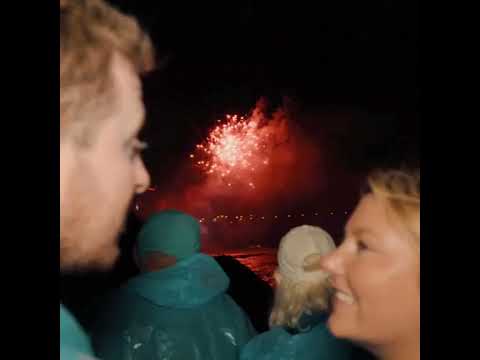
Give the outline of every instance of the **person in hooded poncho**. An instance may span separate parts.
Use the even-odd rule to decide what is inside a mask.
[[[229,279],[222,269],[213,258],[200,252],[200,226],[197,220],[186,214],[171,209],[151,215],[138,235],[134,256],[142,274],[131,279],[123,286],[107,296],[96,315],[96,320],[91,330],[94,348],[100,359],[107,360],[150,360],[154,359],[171,360],[179,359],[198,360],[219,360],[238,359],[241,349],[256,333],[248,318],[243,311],[226,292],[229,285]]]
[[[347,342],[335,338],[328,329],[326,324],[328,317],[327,307],[330,293],[326,274],[321,271],[307,272],[303,270],[304,266],[333,250],[335,245],[330,235],[321,228],[307,225],[303,225],[290,230],[281,240],[277,256],[278,260],[278,267],[274,274],[276,284],[274,305],[270,317],[270,330],[255,337],[242,349],[241,360],[344,360],[351,359],[353,354],[352,346]]]

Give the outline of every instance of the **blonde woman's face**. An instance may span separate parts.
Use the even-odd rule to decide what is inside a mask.
[[[380,345],[398,341],[411,336],[419,336],[420,295],[419,278],[419,253],[412,244],[408,231],[388,214],[386,203],[374,195],[366,195],[360,202],[346,225],[345,239],[339,248],[322,259],[321,264],[322,269],[330,273],[335,293],[332,313],[329,319],[329,327],[336,336],[353,340],[365,344]]]

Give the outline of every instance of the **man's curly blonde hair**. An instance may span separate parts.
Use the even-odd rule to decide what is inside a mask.
[[[121,55],[138,75],[153,69],[154,63],[154,53],[150,38],[141,28],[133,17],[123,14],[102,0],[60,0],[60,123],[61,137],[68,133],[72,133],[83,143],[88,143],[92,125],[99,122],[108,114],[112,100],[112,78],[111,67],[113,55]],[[83,133],[80,135],[71,128],[81,127]]]

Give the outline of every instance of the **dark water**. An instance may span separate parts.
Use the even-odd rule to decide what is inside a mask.
[[[273,273],[277,265],[276,255],[277,249],[273,248],[247,248],[249,249],[230,250],[222,252],[216,252],[209,254],[215,256],[222,255],[231,256],[255,273],[259,278],[266,282],[272,287],[274,286]]]

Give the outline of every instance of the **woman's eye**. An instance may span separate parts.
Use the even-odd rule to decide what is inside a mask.
[[[364,251],[368,249],[367,244],[366,246],[365,242],[360,240],[361,241],[357,241],[357,247],[358,251]]]

